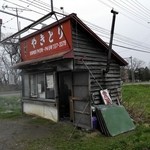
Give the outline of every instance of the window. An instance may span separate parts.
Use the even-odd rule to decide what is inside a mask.
[[[30,78],[30,83],[31,93],[31,97],[37,97],[37,76],[35,75],[31,75]]]
[[[29,75],[28,74],[24,74],[23,79],[23,96],[25,97],[29,97],[30,94],[29,89]]]
[[[23,79],[23,86],[24,84],[23,90],[24,88],[23,92],[23,96],[28,97],[30,97],[40,99],[54,99],[55,95],[54,97],[54,75],[49,73],[42,73],[38,74],[33,74],[27,75],[29,74],[24,74]]]
[[[45,98],[45,84],[44,86],[45,81],[45,77],[44,73],[42,74],[38,74],[38,82],[37,80],[38,84],[37,83],[38,91],[38,97],[41,98]]]
[[[50,99],[48,98],[54,98],[54,78],[52,74],[46,74],[46,98]]]

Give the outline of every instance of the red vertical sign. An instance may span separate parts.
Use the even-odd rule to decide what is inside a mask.
[[[71,28],[70,21],[67,21],[59,25],[49,28],[44,31],[40,32],[34,34],[28,38],[25,38],[21,40],[20,45],[21,51],[21,55],[22,61],[30,60],[44,57],[48,56],[62,52],[67,51],[72,49],[72,43]]]

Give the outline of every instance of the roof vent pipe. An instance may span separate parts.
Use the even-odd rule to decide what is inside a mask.
[[[112,9],[111,12],[112,14],[113,12],[113,17],[112,21],[111,32],[109,45],[109,49],[108,53],[107,62],[106,71],[105,69],[104,73],[108,73],[110,68],[111,55],[112,49],[112,45],[114,32],[115,24],[116,15],[119,13],[117,12]]]

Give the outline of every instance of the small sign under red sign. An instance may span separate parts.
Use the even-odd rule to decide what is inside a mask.
[[[46,30],[36,34],[36,33],[24,40],[21,40],[20,45],[21,51],[21,55],[22,61],[30,60],[44,57],[48,56],[62,52],[67,51],[72,49],[72,43],[71,28],[70,21],[66,21],[60,25],[55,26],[47,29]]]

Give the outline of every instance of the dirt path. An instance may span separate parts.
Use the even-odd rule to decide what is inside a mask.
[[[28,148],[28,142],[32,142],[34,140],[41,139],[47,137],[50,133],[50,129],[46,126],[31,124],[30,121],[33,118],[27,117],[23,117],[16,120],[8,120],[0,119],[0,150],[27,150]],[[44,150],[52,150],[51,148],[47,147],[48,148],[44,148]]]

